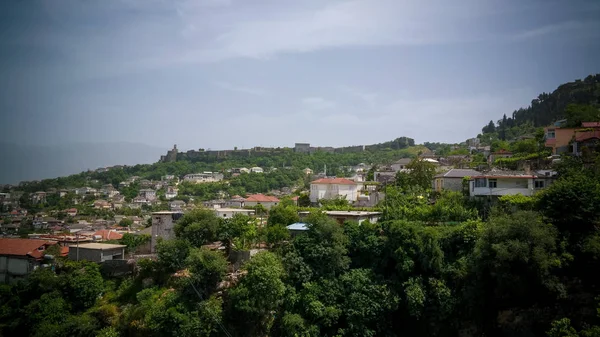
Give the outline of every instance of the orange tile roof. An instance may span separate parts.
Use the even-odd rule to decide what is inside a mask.
[[[25,256],[29,255],[35,258],[41,258],[44,252],[37,249],[43,246],[55,244],[54,242],[50,242],[45,240],[29,239],[20,239],[4,238],[0,238],[0,255]]]
[[[329,184],[348,185],[355,185],[357,184],[353,181],[345,178],[321,178],[310,183],[313,184]]]
[[[115,231],[109,230],[99,230],[92,235],[97,236],[101,236],[102,238],[102,240],[118,240],[122,238],[124,236],[123,235]]]
[[[268,196],[261,194],[253,194],[255,195],[250,195],[244,200],[247,202],[278,202],[281,201],[277,198],[272,196]]]

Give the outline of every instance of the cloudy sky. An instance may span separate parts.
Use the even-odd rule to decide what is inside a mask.
[[[293,142],[309,142],[316,145],[354,145],[380,142],[406,135],[418,141],[459,142],[476,135],[484,124],[529,103],[537,94],[554,90],[559,84],[600,72],[600,1],[428,0],[195,0],[27,1],[7,0],[0,3],[0,141],[50,145],[77,142],[135,142],[168,149],[176,142],[180,149],[267,146],[293,146]]]

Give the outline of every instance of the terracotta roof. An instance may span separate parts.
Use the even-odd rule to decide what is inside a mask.
[[[353,181],[345,178],[323,178],[311,182],[311,184],[329,184],[348,185],[355,185],[357,184]]]
[[[247,202],[278,202],[281,201],[277,198],[272,196],[268,196],[261,194],[253,194],[255,195],[250,195],[244,200]]]
[[[35,258],[41,258],[44,252],[37,249],[43,246],[55,244],[56,243],[45,240],[29,239],[18,239],[0,238],[0,255],[25,256],[29,255]]]
[[[94,236],[101,236],[102,238],[102,240],[118,240],[122,238],[124,236],[123,235],[117,232],[109,230],[100,230],[96,232],[95,231]]]

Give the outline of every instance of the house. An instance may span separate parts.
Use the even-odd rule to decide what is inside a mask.
[[[251,171],[247,168],[243,167],[239,168],[233,168],[231,169],[231,173],[235,174],[248,173]]]
[[[138,194],[138,196],[146,199],[150,201],[156,199],[156,191],[155,191],[151,189],[141,189]]]
[[[586,149],[597,152],[600,151],[600,122],[585,122],[581,124],[583,128],[575,131],[575,133],[572,145],[573,147],[573,153],[577,155],[581,155],[584,149]]]
[[[399,160],[390,165],[391,169],[395,172],[399,172],[398,171],[408,168],[406,166],[412,162],[412,159],[410,158],[403,158]]]
[[[137,197],[133,198],[132,203],[133,205],[137,205],[138,207],[142,205],[151,204],[151,201],[145,198],[146,197],[139,196],[135,196]]]
[[[111,208],[111,204],[108,201],[104,200],[98,200],[94,202],[93,207],[96,209],[109,209]]]
[[[158,243],[159,238],[166,240],[170,239],[174,237],[173,229],[176,222],[178,220],[183,216],[183,213],[179,211],[163,211],[159,212],[152,212],[152,224],[151,247],[151,252],[154,253],[156,249],[156,246]]]
[[[167,186],[165,193],[165,198],[167,199],[171,199],[175,198],[178,194],[178,189],[175,187],[171,186]]]
[[[77,215],[78,211],[76,208],[70,208],[65,211],[66,214],[71,217],[75,217]]]
[[[242,197],[238,195],[235,195],[225,203],[225,207],[233,207],[240,208],[244,207],[244,205],[245,199]]]
[[[68,190],[64,189],[60,189],[62,190],[58,190],[57,193],[58,194],[60,198],[64,197],[68,194]]]
[[[101,230],[97,231],[93,234],[94,240],[108,241],[111,240],[118,240],[122,239],[123,235],[113,230]]]
[[[140,180],[138,184],[141,186],[139,187],[146,188],[151,187],[153,185],[151,181],[146,179],[141,179],[143,180]]]
[[[545,146],[552,149],[552,154],[555,155],[568,152],[578,153],[577,149],[572,149],[572,142],[575,141],[578,135],[580,139],[579,142],[583,141],[587,138],[591,139],[600,137],[600,122],[583,122],[581,126],[576,128],[572,127],[564,127],[566,120],[561,120],[550,126],[544,128],[545,136]]]
[[[204,201],[203,203],[203,207],[215,209],[219,208],[226,207],[226,201],[222,199],[215,199],[217,200]]]
[[[250,167],[250,172],[253,173],[264,173],[264,172],[263,168],[259,167],[252,167],[251,169]]]
[[[86,187],[82,187],[77,189],[76,188],[75,193],[78,195],[97,195],[98,191],[94,188]]]
[[[233,216],[237,214],[248,215],[254,215],[255,211],[250,209],[227,208],[216,208],[218,209],[214,209],[215,213],[219,218],[228,219],[232,218]]]
[[[171,211],[175,211],[177,210],[181,211],[186,205],[186,204],[184,201],[180,200],[174,200],[169,202],[169,207]]]
[[[166,181],[170,181],[175,179],[175,176],[173,175],[164,175],[166,176],[162,176],[161,179],[161,180]]]
[[[305,168],[303,171],[304,174],[307,175],[311,175],[313,174],[313,170],[309,168]]]
[[[553,183],[557,176],[556,172],[552,171],[538,171],[533,173],[529,173],[522,171],[501,171],[495,170],[487,173],[483,173],[476,176],[471,176],[469,183],[469,193],[471,197],[489,196],[515,195],[520,194],[526,196],[530,196],[542,189],[547,187]]]
[[[255,195],[250,195],[246,198],[244,200],[244,206],[253,207],[257,205],[263,205],[266,209],[270,209],[271,207],[276,206],[279,204],[280,200],[277,198],[272,196],[268,196],[261,194],[253,194]]]
[[[204,173],[188,174],[184,176],[184,181],[190,182],[193,183],[198,183],[217,182],[223,180],[223,174],[215,172],[202,172]]]
[[[468,177],[479,176],[482,174],[477,171],[470,169],[452,169],[446,172],[436,175],[432,181],[433,189],[438,192],[441,192],[442,190],[461,191],[463,190],[463,179]]]
[[[124,259],[126,245],[99,243],[86,243],[73,246],[71,245],[68,256],[70,260],[85,260],[93,262],[100,263],[111,260]]]
[[[39,191],[32,194],[31,199],[34,204],[43,203],[47,202],[46,201],[46,192],[40,191]]]
[[[336,220],[338,223],[342,224],[347,221],[355,221],[360,224],[367,220],[372,223],[376,223],[381,215],[381,212],[354,211],[325,211],[321,213],[323,213],[329,217]],[[311,213],[308,211],[302,211],[297,213],[301,219],[304,218]]]
[[[350,202],[353,202],[357,200],[357,183],[351,180],[343,178],[321,178],[310,183],[310,198],[311,202],[316,203],[321,199],[326,199],[330,200],[339,198],[343,198]]]
[[[13,283],[25,277],[40,266],[43,260],[45,249],[57,243],[47,240],[25,239],[0,238],[0,283]]]
[[[125,188],[130,186],[131,182],[127,181],[123,181],[119,183],[119,188]]]

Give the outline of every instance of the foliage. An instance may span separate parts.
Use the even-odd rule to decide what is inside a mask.
[[[220,224],[220,220],[212,210],[197,208],[184,214],[182,218],[178,220],[174,228],[174,232],[177,237],[187,241],[194,247],[199,247],[207,243],[215,241],[218,237]]]

